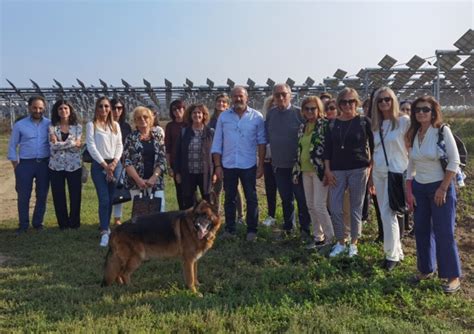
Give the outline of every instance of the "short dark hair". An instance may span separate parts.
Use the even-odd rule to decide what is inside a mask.
[[[34,102],[38,100],[42,101],[45,106],[47,105],[46,101],[44,97],[40,95],[35,95],[37,96],[33,96],[28,99],[28,106],[31,106]]]
[[[179,99],[178,99],[171,102],[169,110],[169,114],[172,120],[175,121],[175,117],[173,111],[176,109],[182,108],[182,107],[186,108],[185,102],[183,100]]]
[[[69,125],[76,125],[77,123],[77,116],[74,110],[72,103],[70,101],[63,99],[61,99],[56,101],[52,108],[51,113],[51,121],[53,125],[56,125],[60,123],[59,108],[62,105],[66,105],[69,107],[70,111],[69,121]]]

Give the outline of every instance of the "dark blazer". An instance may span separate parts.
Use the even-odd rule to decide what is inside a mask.
[[[191,125],[181,130],[181,134],[178,138],[176,145],[175,158],[172,162],[172,169],[177,173],[181,175],[181,183],[183,191],[185,195],[191,195],[191,190],[189,186],[190,182],[189,181],[188,154],[191,139],[194,135]],[[206,195],[210,193],[212,184],[213,164],[211,153],[211,149],[214,132],[214,130],[205,125],[202,140],[203,177],[204,192]]]

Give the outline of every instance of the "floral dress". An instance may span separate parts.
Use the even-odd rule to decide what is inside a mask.
[[[144,176],[145,165],[143,153],[143,145],[140,139],[140,132],[136,130],[126,137],[123,155],[124,163],[124,167],[133,166],[140,177]],[[164,190],[164,174],[166,170],[166,159],[164,139],[164,130],[160,127],[154,127],[151,131],[151,135],[153,139],[154,151],[155,152],[154,159],[154,169],[159,168],[161,172],[157,180],[157,182],[153,190],[155,191],[160,190]],[[128,189],[138,190],[139,189],[134,180],[125,173],[124,185]]]

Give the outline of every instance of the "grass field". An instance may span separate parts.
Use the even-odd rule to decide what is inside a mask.
[[[297,238],[285,241],[274,241],[272,228],[260,225],[257,243],[248,244],[244,241],[245,229],[240,225],[240,239],[233,241],[217,240],[214,247],[200,260],[201,299],[184,289],[181,266],[178,261],[151,261],[143,265],[134,275],[130,286],[101,288],[102,268],[106,251],[98,246],[97,200],[91,180],[84,187],[81,228],[76,231],[60,231],[57,226],[50,195],[45,221],[47,229],[39,233],[31,231],[20,237],[14,235],[17,219],[0,219],[0,254],[5,261],[0,266],[0,333],[31,332],[161,332],[165,333],[262,332],[320,332],[329,333],[352,332],[389,332],[393,333],[442,332],[472,333],[474,329],[473,280],[474,262],[471,255],[474,248],[472,233],[474,218],[474,160],[470,159],[468,186],[460,191],[457,232],[464,273],[463,290],[454,296],[444,296],[438,279],[424,282],[416,288],[406,282],[415,271],[416,263],[413,239],[404,238],[404,246],[407,256],[400,267],[389,274],[379,267],[383,258],[382,245],[374,243],[376,225],[373,221],[364,226],[358,258],[327,259],[327,248],[320,253],[306,250]],[[474,121],[454,120],[453,126],[474,153]],[[167,209],[175,209],[173,185],[167,180]],[[0,156],[6,156],[6,136],[0,136]],[[260,196],[261,220],[265,217],[264,197]],[[130,204],[125,205],[125,216],[129,216]],[[276,216],[281,223],[281,209]]]

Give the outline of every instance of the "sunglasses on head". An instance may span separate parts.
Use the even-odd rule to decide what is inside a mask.
[[[352,99],[346,100],[347,99],[344,99],[340,100],[340,105],[352,105],[356,104],[357,100],[356,99]]]
[[[413,109],[414,113],[418,113],[422,112],[424,113],[428,113],[432,111],[432,109],[428,107],[416,107]]]
[[[388,103],[392,101],[392,98],[390,97],[385,97],[383,98],[378,98],[377,102],[380,103],[384,102]]]
[[[317,110],[317,107],[304,107],[304,109],[305,111],[314,112]]]

